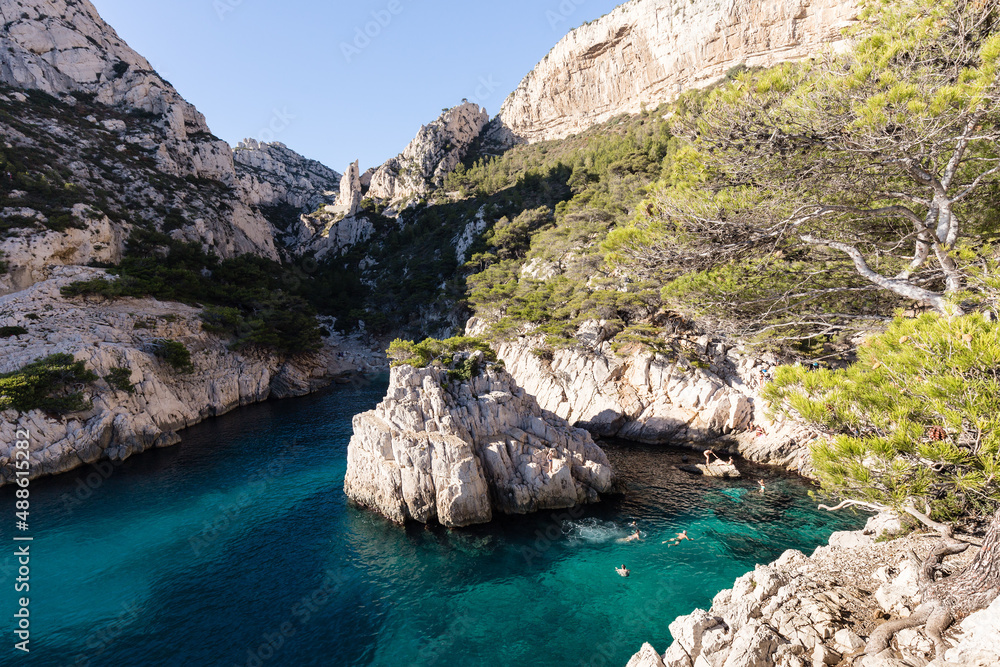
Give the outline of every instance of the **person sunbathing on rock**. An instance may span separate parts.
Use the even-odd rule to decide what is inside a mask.
[[[630,572],[623,563],[621,566],[616,568],[616,572],[623,577],[629,577]]]
[[[676,537],[665,541],[661,543],[669,543],[668,547],[669,546],[674,546],[679,544],[685,540],[689,541],[693,541],[692,538],[688,537],[686,530],[684,530],[676,535]]]

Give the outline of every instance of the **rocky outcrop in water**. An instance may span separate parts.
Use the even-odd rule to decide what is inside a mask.
[[[50,278],[16,294],[0,297],[0,326],[24,328],[28,333],[0,338],[0,372],[13,372],[38,359],[59,353],[69,353],[103,379],[115,368],[127,368],[134,391],[130,393],[101,380],[83,389],[92,406],[88,411],[57,418],[37,410],[24,413],[7,410],[0,428],[0,484],[14,479],[13,451],[15,429],[30,430],[32,473],[35,477],[60,473],[99,460],[119,461],[144,450],[179,443],[178,430],[244,405],[275,398],[303,395],[325,385],[339,372],[380,366],[378,357],[351,340],[328,339],[322,353],[291,359],[256,351],[232,352],[224,339],[202,331],[198,309],[174,303],[164,303],[149,299],[126,299],[110,302],[100,299],[64,299],[59,292],[63,285],[104,275],[102,270],[80,267],[56,267]],[[154,354],[155,341],[165,339],[181,342],[191,353],[194,370],[180,373]]]
[[[378,511],[395,522],[415,521],[457,527],[489,522],[497,514],[519,514],[595,502],[611,487],[612,471],[604,452],[594,444],[589,434],[544,410],[502,369],[493,365],[468,382],[450,381],[447,369],[400,366],[392,370],[389,390],[384,401],[374,410],[354,417],[354,433],[349,448],[345,493],[357,503]]]
[[[627,667],[817,667],[852,664],[862,667],[911,667],[918,664],[934,667],[990,667],[1000,664],[1000,646],[995,642],[1000,625],[1000,600],[962,621],[953,631],[954,647],[932,661],[933,643],[920,629],[902,630],[890,655],[860,658],[867,638],[886,616],[909,616],[918,604],[917,565],[908,557],[911,550],[923,555],[934,546],[934,541],[914,536],[886,542],[874,541],[880,532],[899,528],[898,520],[881,516],[872,519],[864,531],[834,534],[830,546],[819,547],[810,558],[797,551],[788,551],[772,564],[761,566],[736,580],[733,588],[717,594],[709,611],[699,610],[676,619],[668,626],[674,641],[662,656],[648,643],[630,661]],[[961,568],[974,558],[974,548],[951,563],[950,568]]]
[[[273,206],[285,204],[305,212],[313,211],[321,205],[333,202],[340,188],[341,175],[317,161],[305,158],[278,141],[270,143],[247,139],[238,144],[233,152],[236,169],[246,200],[253,205]]]
[[[387,162],[372,174],[368,196],[378,200],[391,201],[404,200],[430,192],[434,188],[442,186],[445,178],[459,163],[472,143],[480,134],[489,121],[489,114],[475,103],[465,103],[446,111],[435,121],[422,127],[417,136],[400,155]]]
[[[857,17],[857,0],[630,0],[602,18],[573,30],[552,49],[503,104],[498,118],[488,132],[494,143],[507,144],[519,140],[532,142],[566,137],[623,113],[638,113],[644,105],[654,107],[673,98],[682,91],[714,83],[736,66],[768,66],[813,55],[829,45],[842,45],[840,30]],[[572,21],[572,3],[562,3],[571,10],[566,16],[548,12],[557,27],[563,19],[567,29]]]

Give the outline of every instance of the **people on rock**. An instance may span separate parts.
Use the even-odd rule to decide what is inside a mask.
[[[711,449],[709,449],[704,452],[705,459],[706,461],[705,465],[710,467],[711,463],[711,457],[716,456],[714,451]]]

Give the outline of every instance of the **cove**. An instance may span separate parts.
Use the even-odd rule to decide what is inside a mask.
[[[671,641],[667,626],[676,616],[710,604],[712,597],[757,563],[769,562],[790,547],[810,551],[836,530],[859,527],[861,518],[818,511],[803,480],[741,462],[742,480],[693,478],[675,468],[690,451],[617,442],[602,443],[628,492],[587,508],[510,518],[463,531],[392,525],[377,515],[348,505],[342,490],[352,417],[380,402],[388,382],[381,378],[298,399],[247,407],[184,431],[182,445],[145,454],[105,470],[88,469],[32,483],[32,650],[18,665],[468,665],[623,666],[645,640],[663,650]],[[685,528],[694,541],[670,548],[662,542]],[[635,520],[645,539],[637,543],[621,543]],[[15,595],[2,597],[6,618],[14,613]],[[633,572],[626,580],[613,571],[622,562]],[[757,492],[757,477],[768,479],[767,493]],[[0,569],[13,567],[14,558],[3,556]]]

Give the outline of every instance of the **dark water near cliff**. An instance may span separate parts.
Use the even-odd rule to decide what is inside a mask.
[[[149,453],[101,473],[92,469],[32,484],[31,654],[14,654],[11,621],[6,621],[0,664],[49,665],[611,665],[622,667],[645,640],[664,650],[669,643],[668,621],[710,602],[713,596],[756,563],[771,561],[789,547],[811,550],[835,530],[854,526],[858,519],[818,512],[800,480],[743,465],[751,474],[736,482],[696,479],[674,469],[685,452],[617,443],[605,447],[630,491],[599,506],[503,521],[467,531],[397,527],[347,504],[341,492],[352,416],[374,406],[384,394],[384,380],[365,386],[339,387],[321,395],[244,409],[186,431],[182,446]],[[684,528],[696,540],[671,548],[661,542]],[[645,541],[619,543],[636,519]],[[10,620],[16,596],[7,585],[0,605]],[[632,571],[630,579],[616,576],[614,566],[625,562]],[[766,494],[756,491],[757,475],[770,479]],[[12,489],[3,489],[4,507],[12,507]],[[7,555],[0,557],[0,571],[14,563]]]

